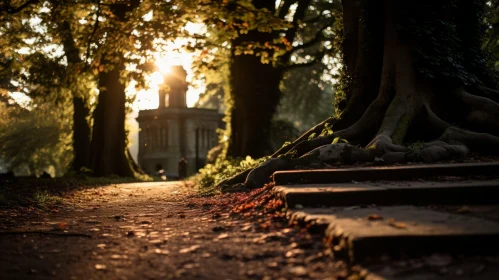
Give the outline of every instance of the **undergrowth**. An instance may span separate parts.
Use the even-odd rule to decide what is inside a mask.
[[[260,164],[268,159],[270,157],[264,157],[257,159],[252,159],[249,155],[244,159],[226,159],[218,158],[214,164],[208,164],[204,167],[195,175],[191,179],[202,192],[213,193],[221,192],[215,188],[213,187],[220,182],[237,174],[245,170],[256,167]]]
[[[44,208],[50,207],[56,205],[62,204],[63,203],[63,199],[61,197],[52,195],[47,191],[45,190],[38,190],[33,193],[33,202],[38,206]]]

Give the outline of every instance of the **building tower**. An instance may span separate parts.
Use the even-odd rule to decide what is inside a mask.
[[[188,84],[186,80],[187,73],[182,66],[173,66],[171,72],[165,77],[164,82],[165,80],[164,86],[160,89],[159,94],[159,108],[171,107],[172,108],[187,108],[186,99],[186,93],[188,88]]]

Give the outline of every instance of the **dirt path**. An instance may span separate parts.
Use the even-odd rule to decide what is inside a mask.
[[[67,199],[65,208],[26,218],[4,211],[0,215],[0,260],[0,279],[220,279],[291,279],[295,278],[318,279],[332,279],[349,275],[344,262],[324,261],[322,242],[311,242],[318,238],[294,228],[285,228],[270,231],[256,227],[253,221],[231,218],[228,214],[214,215],[210,212],[212,205],[199,205],[189,194],[188,188],[180,182],[162,183],[134,183],[92,188],[76,192]]]

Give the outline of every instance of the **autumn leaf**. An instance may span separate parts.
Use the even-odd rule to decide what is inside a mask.
[[[378,215],[379,214],[370,214],[372,215],[368,216],[368,220],[373,221],[377,220],[381,220],[385,219],[383,217]]]
[[[64,230],[68,228],[68,223],[66,222],[60,222],[58,225],[58,229],[60,230]]]
[[[393,219],[390,219],[388,222],[389,225],[395,228],[400,229],[406,229],[407,227],[407,225],[406,224],[401,222],[397,222]]]

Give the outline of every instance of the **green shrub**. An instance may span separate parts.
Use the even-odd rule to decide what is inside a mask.
[[[62,204],[62,200],[63,201],[61,197],[51,195],[48,191],[44,190],[38,190],[33,193],[33,199],[35,203],[39,206],[44,207],[49,207],[58,204]]]
[[[220,190],[210,189],[222,181],[250,168],[254,168],[268,159],[270,157],[264,157],[257,159],[252,159],[249,155],[244,159],[224,159],[218,158],[214,164],[209,164],[202,168],[192,179],[201,190],[221,191]]]

